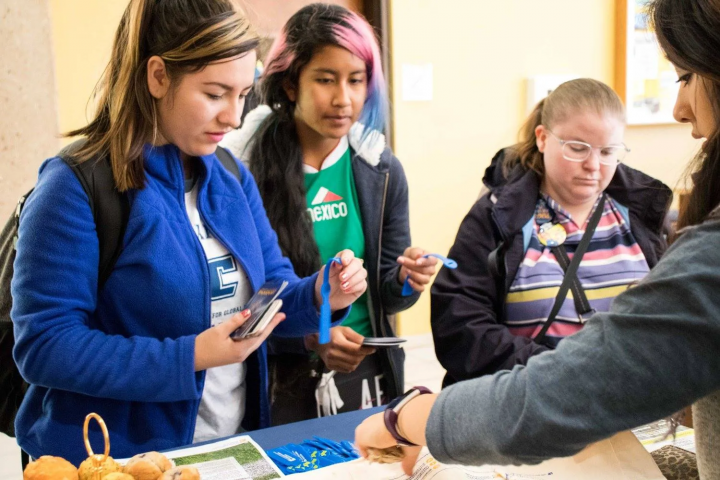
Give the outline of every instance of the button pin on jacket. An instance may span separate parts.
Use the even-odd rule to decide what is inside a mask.
[[[567,237],[567,233],[562,225],[558,224],[544,223],[546,224],[541,225],[538,231],[538,239],[542,245],[549,247],[556,247],[562,245],[565,241]]]

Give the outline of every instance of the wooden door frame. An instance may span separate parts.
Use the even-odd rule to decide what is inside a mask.
[[[388,96],[391,97],[392,87],[392,73],[390,61],[390,51],[391,47],[390,40],[390,11],[389,0],[363,0],[363,14],[375,30],[378,37],[381,53],[381,59],[388,87]],[[392,120],[389,116],[386,128],[386,141],[388,146],[392,146]]]

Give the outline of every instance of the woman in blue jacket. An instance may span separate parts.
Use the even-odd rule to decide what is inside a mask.
[[[379,351],[361,345],[365,337],[394,336],[389,316],[413,306],[435,270],[436,259],[421,258],[426,252],[410,245],[407,182],[401,164],[386,145],[383,129],[387,118],[387,95],[378,46],[371,27],[362,17],[342,7],[318,3],[302,8],[288,21],[269,52],[260,86],[265,105],[250,113],[242,130],[228,138],[227,146],[248,164],[256,179],[272,226],[278,233],[280,246],[300,276],[313,271],[338,247],[352,249],[357,257],[364,259],[369,275],[369,292],[354,305],[350,318],[332,330],[332,342],[320,346],[312,335],[293,343],[270,340],[273,375],[273,422],[284,423],[316,416],[322,409],[327,414],[380,405],[403,390],[403,350],[397,349]],[[409,296],[402,296],[403,283],[409,274],[412,288]],[[318,392],[313,394],[324,364],[326,368]]]
[[[240,165],[240,181],[220,164],[214,152],[225,133],[238,127],[245,96],[253,84],[258,37],[229,0],[131,0],[116,34],[111,60],[102,84],[97,115],[88,126],[70,133],[87,137],[76,156],[79,161],[108,158],[117,190],[128,197],[129,214],[121,252],[107,281],[98,288],[99,243],[89,199],[70,167],[58,157],[47,160],[41,168],[37,185],[22,213],[12,289],[16,344],[14,355],[22,375],[31,385],[16,419],[17,442],[30,456],[59,455],[77,464],[85,457],[81,430],[86,413],[98,412],[110,429],[113,456],[126,457],[144,451],[166,449],[269,425],[265,339],[274,328],[277,335],[304,335],[317,330],[321,275],[299,279],[281,253],[251,174]],[[235,341],[228,336],[247,318],[247,311],[238,314],[253,292],[271,279],[290,282],[282,297],[288,320],[280,313],[259,338]],[[343,251],[342,266],[332,266],[330,304],[339,318],[366,289],[366,272],[350,251]]]

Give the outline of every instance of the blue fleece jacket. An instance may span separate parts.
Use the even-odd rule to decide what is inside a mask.
[[[129,191],[130,212],[121,255],[103,289],[98,293],[98,240],[89,200],[73,171],[58,157],[46,161],[40,169],[39,180],[22,213],[12,289],[16,345],[13,353],[21,373],[31,386],[16,419],[18,444],[33,457],[47,454],[61,456],[77,464],[86,457],[82,436],[83,418],[92,411],[101,415],[109,428],[113,457],[127,457],[143,451],[167,449],[191,443],[205,374],[194,370],[194,337],[210,327],[211,295],[210,273],[203,249],[189,223],[184,204],[184,175],[177,147],[170,145],[145,149],[146,188]],[[241,263],[255,292],[265,281],[283,279],[291,282],[282,297],[288,318],[276,330],[277,335],[298,336],[317,330],[318,318],[314,298],[315,276],[300,280],[294,273],[289,261],[282,256],[250,171],[240,164],[242,184],[212,155],[201,157],[202,171],[199,182],[198,208],[207,228]],[[244,428],[252,429],[269,425],[265,344],[247,360],[247,397]],[[98,429],[90,436],[99,451],[102,443]]]

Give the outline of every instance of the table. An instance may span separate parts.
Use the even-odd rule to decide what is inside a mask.
[[[376,413],[382,412],[385,406],[351,412],[273,427],[244,433],[243,435],[248,435],[266,451],[291,443],[300,443],[304,440],[310,439],[315,435],[337,441],[354,441],[355,428],[366,418]]]
[[[337,441],[347,440],[353,442],[355,428],[366,418],[376,413],[382,412],[386,407],[381,406],[372,408],[304,421],[242,433],[234,436],[250,436],[262,449],[266,451],[292,443],[301,443],[305,440],[310,439],[315,435]],[[198,443],[192,446],[200,446],[224,440],[231,437],[222,438]],[[170,452],[190,447],[190,445],[165,450],[162,452]]]

